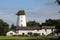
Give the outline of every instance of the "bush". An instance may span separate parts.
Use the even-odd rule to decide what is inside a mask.
[[[28,32],[28,36],[32,36],[32,32]]]
[[[39,36],[41,34],[37,33],[34,33],[34,36]]]

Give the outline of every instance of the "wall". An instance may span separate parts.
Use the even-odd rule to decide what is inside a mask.
[[[13,33],[13,35],[24,35],[22,34],[27,35],[28,35],[28,32],[32,32],[34,34],[35,33],[39,33],[40,35],[44,35],[43,34],[47,36],[48,35],[53,32],[51,31],[53,30],[49,29],[44,30],[46,29],[43,29],[39,30],[19,30],[15,32],[11,31],[7,32],[7,36],[11,35],[10,36],[12,35],[9,33]],[[54,28],[53,31],[55,30]]]
[[[8,36],[16,35],[16,33],[12,31],[10,31],[5,34]]]
[[[19,26],[22,27],[20,26],[26,27],[26,16],[25,15],[21,15],[19,16],[18,17],[18,26]]]
[[[44,35],[42,34],[47,35],[53,32],[52,31],[51,29],[45,29],[47,30],[43,29],[41,30],[18,30],[18,35],[22,35],[24,33],[26,35],[29,33],[27,32],[38,33],[41,35]],[[54,29],[53,30],[54,32]]]

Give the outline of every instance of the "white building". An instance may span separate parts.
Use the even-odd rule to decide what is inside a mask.
[[[15,29],[11,31],[7,32],[6,36],[7,34],[7,36],[20,35],[29,35],[29,33],[32,33],[32,35],[36,33],[42,35],[43,35],[43,34],[47,36],[48,35],[52,33],[53,31],[54,33],[55,27],[56,26],[42,26],[42,28],[40,27],[27,27],[26,22],[26,16],[24,10],[20,10],[17,14],[18,15],[17,26],[19,26]]]
[[[16,35],[16,33],[12,31],[9,31],[9,33],[8,31],[6,35],[9,36]]]
[[[27,33],[32,33],[32,35],[36,33],[42,35],[44,34],[46,36],[52,33],[52,31],[53,33],[55,29],[53,28],[42,28],[42,29],[39,27],[18,27],[20,28],[16,28],[14,31],[13,29],[11,33],[11,31],[7,33],[7,36],[12,35],[30,35]],[[51,27],[53,27],[52,25]]]

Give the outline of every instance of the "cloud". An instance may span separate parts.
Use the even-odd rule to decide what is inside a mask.
[[[25,10],[26,15],[27,19],[26,17],[27,21],[29,21],[34,20],[40,23],[45,22],[46,19],[60,19],[60,14],[57,12],[60,10],[60,6],[51,6],[49,7],[50,6],[42,8],[37,8],[33,9]],[[17,22],[17,18],[16,14],[19,9],[3,9],[1,10],[0,11],[0,19],[4,19],[3,20],[11,25],[11,24],[15,24],[16,26]]]
[[[49,6],[51,7],[47,6],[49,7],[39,8],[33,9],[28,11],[27,13],[28,19],[33,20],[35,20],[41,23],[45,21],[47,19],[60,19],[60,14],[58,13],[60,9],[60,6]]]
[[[0,14],[0,19],[2,19],[10,25],[13,24],[17,25],[16,24],[17,18],[16,20],[17,16],[16,15],[10,14]]]
[[[51,0],[43,1],[45,0],[40,1],[38,0],[39,2],[43,2],[44,6],[44,7],[41,8],[40,5],[37,9],[37,7],[33,9],[25,9],[26,15],[27,19],[26,17],[27,21],[29,21],[34,20],[40,23],[45,22],[46,19],[60,19],[60,14],[57,12],[60,10],[60,6],[55,5],[54,1],[55,3],[55,0]],[[15,24],[15,26],[17,22],[17,18],[16,14],[19,9],[20,11],[20,8],[15,9],[17,8],[2,8],[4,9],[0,9],[0,19],[4,19],[3,20],[11,25],[11,24]]]

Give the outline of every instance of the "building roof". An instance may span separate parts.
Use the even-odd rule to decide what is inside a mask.
[[[55,29],[55,26],[42,26],[42,29]]]
[[[25,14],[24,10],[19,10],[17,13],[17,15],[25,15]]]
[[[43,26],[41,27],[17,27],[16,30],[36,30],[47,29],[55,29],[55,26]]]
[[[40,30],[42,28],[40,27],[17,27],[16,30]]]

